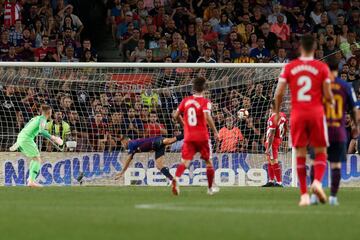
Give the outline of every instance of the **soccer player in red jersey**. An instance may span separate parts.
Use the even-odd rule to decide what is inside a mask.
[[[333,95],[330,88],[329,69],[325,63],[314,59],[315,39],[310,35],[306,35],[302,37],[300,46],[301,54],[299,58],[292,61],[285,66],[280,75],[277,88],[275,95],[275,124],[280,119],[280,115],[279,111],[286,88],[287,84],[289,85],[292,107],[290,119],[291,133],[291,137],[293,145],[296,149],[297,171],[300,186],[301,198],[298,206],[306,206],[310,205],[310,199],[307,191],[306,174],[306,154],[308,145],[313,146],[315,151],[314,172],[314,180],[310,187],[310,191],[318,196],[320,202],[325,203],[327,198],[321,184],[326,167],[328,139],[326,120],[324,115],[323,98],[333,106],[334,102]]]
[[[262,186],[265,187],[282,187],[282,174],[280,166],[278,162],[278,154],[280,145],[282,141],[283,137],[286,133],[287,129],[287,121],[286,114],[280,111],[280,118],[278,123],[275,122],[275,112],[274,114],[275,103],[273,100],[271,103],[271,115],[267,122],[267,127],[266,140],[265,145],[266,149],[265,153],[268,161],[268,168],[269,182]]]
[[[184,143],[182,147],[182,161],[178,166],[176,172],[175,177],[172,181],[172,191],[175,196],[180,194],[178,181],[186,169],[197,152],[201,153],[201,157],[206,163],[206,173],[208,181],[208,194],[212,195],[220,190],[216,187],[213,187],[214,174],[214,170],[211,158],[211,148],[209,138],[209,134],[207,124],[212,129],[215,139],[218,139],[218,133],[211,115],[211,102],[207,99],[203,97],[203,93],[205,90],[206,80],[202,77],[198,77],[193,82],[193,87],[194,95],[184,98],[180,104],[174,116],[184,128]]]

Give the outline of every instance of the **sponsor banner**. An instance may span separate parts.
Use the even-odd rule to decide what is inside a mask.
[[[43,163],[37,181],[42,184],[48,186],[56,185],[65,186],[79,185],[77,179],[80,174],[84,174],[84,185],[136,185],[165,186],[169,184],[166,178],[155,168],[154,154],[150,153],[137,153],[130,167],[124,176],[120,181],[115,181],[114,176],[122,169],[127,153],[115,152],[91,153],[42,153]],[[214,167],[216,171],[215,176],[215,181],[218,186],[259,186],[267,182],[267,163],[264,159],[264,155],[258,154],[232,153],[230,154],[215,154],[213,158]],[[29,161],[23,157],[20,153],[12,153],[4,152],[0,154],[0,160],[2,167],[0,171],[0,180],[4,186],[24,186],[28,177],[28,167]],[[180,181],[182,185],[186,185],[203,186],[207,185],[205,164],[200,158],[196,158],[185,173]],[[348,160],[342,167],[342,185],[349,186],[360,186],[360,159],[359,155],[348,155]],[[280,154],[279,157],[282,168],[283,178],[283,182],[285,186],[291,185],[291,154]],[[181,158],[180,153],[166,153],[165,158],[165,164],[170,168],[170,172],[175,175],[176,167]],[[328,186],[330,178],[328,169],[324,178],[323,186]]]

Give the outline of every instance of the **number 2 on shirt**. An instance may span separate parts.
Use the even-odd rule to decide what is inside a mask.
[[[298,91],[297,98],[298,101],[301,102],[307,102],[311,101],[311,95],[308,94],[308,93],[311,89],[312,85],[312,81],[311,80],[308,76],[302,76],[298,78],[297,83],[298,86],[301,87]]]

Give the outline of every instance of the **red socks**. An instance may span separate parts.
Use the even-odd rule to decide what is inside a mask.
[[[213,184],[214,176],[214,172],[215,174],[214,168],[212,166],[208,166],[206,169],[206,173],[208,182],[208,188],[211,188]]]
[[[325,172],[326,166],[327,154],[325,153],[319,153],[315,155],[314,168],[314,179],[320,181],[318,182],[322,182],[323,177]]]
[[[282,176],[281,169],[279,165],[279,163],[276,163],[272,165],[273,171],[275,176],[278,183],[281,183],[282,181]]]
[[[306,157],[297,157],[297,169],[298,179],[300,186],[300,190],[301,194],[303,194],[307,193],[307,189],[306,176],[307,178],[306,171]]]
[[[269,180],[270,182],[274,180],[274,175],[273,164],[272,166],[269,162],[268,165],[268,170]]]
[[[180,178],[184,172],[186,168],[185,164],[184,163],[180,163],[177,168],[175,175],[176,177]]]

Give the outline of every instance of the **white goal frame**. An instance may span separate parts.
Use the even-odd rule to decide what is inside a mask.
[[[46,68],[50,67],[59,68],[111,68],[117,69],[115,68],[206,68],[217,68],[221,69],[226,68],[242,68],[246,69],[253,68],[281,68],[286,65],[282,63],[210,63],[212,64],[206,63],[124,63],[126,62],[118,63],[109,62],[81,63],[82,62],[76,63],[48,62],[0,62],[0,68],[25,67],[31,68],[32,67],[40,68],[42,67]],[[291,166],[292,168],[291,175],[292,179],[291,186],[296,188],[297,184],[296,163],[296,153],[294,148],[292,148]]]

